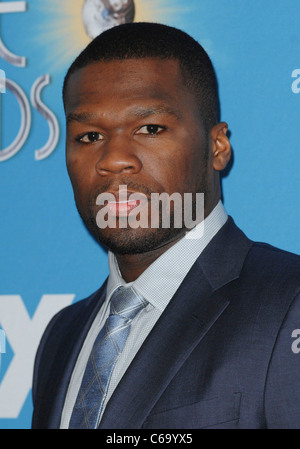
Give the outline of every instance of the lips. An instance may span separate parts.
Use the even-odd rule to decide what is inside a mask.
[[[123,201],[109,202],[106,206],[110,215],[115,216],[128,216],[130,212],[140,204],[140,202],[136,200],[136,201],[129,200],[127,201]]]
[[[117,217],[127,217],[130,213],[131,217],[135,212],[131,212],[139,206],[141,207],[147,204],[148,200],[147,196],[140,192],[132,192],[124,190],[125,191],[118,191],[118,193],[114,192],[108,192],[114,195],[115,201],[109,200],[105,206],[109,214],[109,215]],[[137,214],[140,210],[140,207],[136,211]]]

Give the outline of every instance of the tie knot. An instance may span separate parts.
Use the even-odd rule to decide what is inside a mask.
[[[121,286],[113,294],[110,301],[110,314],[116,314],[131,319],[133,319],[138,312],[148,304],[146,300],[136,292],[134,291],[132,287],[125,287]]]

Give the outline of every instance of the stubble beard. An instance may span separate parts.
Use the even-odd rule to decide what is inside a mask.
[[[94,207],[90,204],[86,213],[82,212],[80,207],[77,205],[78,212],[84,224],[89,232],[97,242],[116,254],[123,255],[127,254],[129,255],[145,253],[156,249],[165,245],[174,240],[178,239],[181,233],[183,235],[187,230],[184,228],[176,228],[172,225],[173,221],[173,214],[171,210],[170,223],[170,227],[165,228],[160,226],[157,228],[153,228],[149,227],[145,228],[140,227],[135,229],[130,227],[120,228],[122,227],[100,229],[97,225],[95,215]]]

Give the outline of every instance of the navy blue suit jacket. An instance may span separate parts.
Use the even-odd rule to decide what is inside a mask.
[[[230,218],[210,243],[195,263],[133,361],[116,389],[105,410],[100,428],[117,429],[145,428],[149,429],[237,428],[300,428],[300,354],[292,350],[292,332],[300,327],[300,257],[277,249],[268,245],[252,242],[241,232]],[[86,299],[68,307],[57,314],[46,329],[36,356],[33,386],[34,410],[32,428],[58,428],[70,377],[85,337],[105,297],[105,283],[101,289]]]

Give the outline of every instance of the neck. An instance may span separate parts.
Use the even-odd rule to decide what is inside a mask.
[[[153,262],[178,241],[184,236],[182,234],[174,240],[154,250],[145,253],[137,254],[124,254],[126,255],[115,254],[118,263],[119,269],[123,278],[127,282],[132,282],[138,278]]]
[[[136,280],[153,262],[178,241],[183,237],[185,233],[182,233],[170,242],[149,252],[138,254],[124,254],[126,255],[115,254],[121,274],[125,282],[132,282]],[[219,200],[220,194],[218,187],[215,193],[215,197],[210,200],[206,205],[204,213],[204,218],[206,218],[212,211],[217,204]]]

